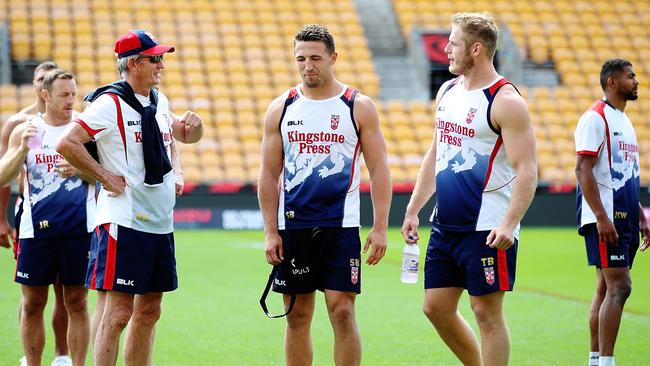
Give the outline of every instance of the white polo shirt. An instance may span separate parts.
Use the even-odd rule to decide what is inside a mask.
[[[164,176],[163,183],[155,186],[144,186],[145,171],[142,141],[141,115],[116,95],[107,93],[100,96],[74,119],[96,140],[100,164],[113,173],[124,177],[127,185],[123,194],[111,198],[108,191],[101,189],[98,198],[96,224],[113,223],[139,231],[158,234],[166,234],[173,231],[173,208],[175,204],[175,182],[172,170]],[[159,91],[156,118],[163,139],[167,154],[171,162],[172,122],[168,99]],[[149,97],[136,94],[137,98],[144,107],[150,105]]]

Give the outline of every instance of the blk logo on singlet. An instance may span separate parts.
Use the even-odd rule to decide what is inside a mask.
[[[287,122],[287,126],[294,126],[303,125],[303,120],[299,120],[293,121],[291,120]]]
[[[127,121],[127,126],[133,126],[140,125],[141,123],[141,121],[139,120],[137,121]]]

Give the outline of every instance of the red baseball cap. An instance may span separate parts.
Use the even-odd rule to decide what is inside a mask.
[[[162,45],[154,38],[152,34],[144,30],[130,30],[127,34],[121,37],[116,41],[114,50],[118,58],[122,58],[138,54],[154,56],[161,55],[167,52],[175,52],[175,46],[166,45]]]

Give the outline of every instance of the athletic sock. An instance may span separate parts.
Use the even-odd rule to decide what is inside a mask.
[[[600,356],[599,359],[599,366],[615,366],[614,356]]]
[[[591,366],[599,366],[599,352],[590,352],[589,355],[589,361],[588,365]]]

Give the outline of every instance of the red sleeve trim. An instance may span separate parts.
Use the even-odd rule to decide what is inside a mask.
[[[91,129],[93,128],[89,127],[87,123],[86,123],[82,120],[78,118],[77,118],[73,121],[79,124],[85,130],[94,138],[95,136],[96,135],[102,131],[106,129],[105,128],[95,129]]]
[[[599,154],[596,150],[596,152],[593,151],[584,150],[580,151],[577,151],[576,154],[579,155],[583,155],[598,156]]]

